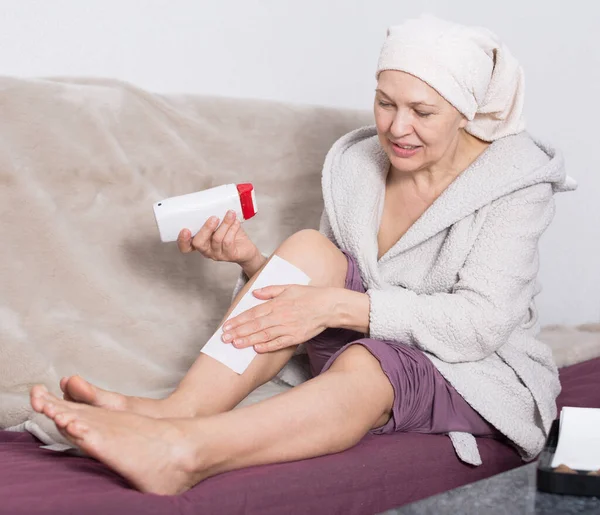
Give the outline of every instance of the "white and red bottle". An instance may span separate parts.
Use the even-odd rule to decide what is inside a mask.
[[[242,222],[251,218],[258,213],[254,188],[249,182],[241,184],[230,184],[219,186],[193,193],[168,198],[153,204],[154,214],[162,242],[169,242],[176,241],[181,229],[189,229],[193,237],[211,216],[216,216],[222,221],[228,210],[234,211],[238,219]]]

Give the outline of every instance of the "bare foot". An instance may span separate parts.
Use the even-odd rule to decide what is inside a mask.
[[[76,374],[75,376],[63,377],[60,382],[60,387],[64,394],[63,396],[66,401],[78,402],[118,411],[123,411],[127,410],[127,399],[124,395],[114,392],[107,391],[95,386]]]
[[[140,491],[164,495],[172,495],[184,492],[209,475],[193,462],[193,457],[198,456],[198,447],[189,436],[198,433],[197,423],[190,420],[159,420],[127,412],[118,412],[78,403],[62,400],[49,393],[45,387],[36,384],[31,391],[31,404],[34,410],[52,419],[61,433],[84,452],[102,462],[121,475]]]
[[[60,387],[63,392],[63,396],[64,400],[87,404],[93,406],[109,409],[115,411],[127,411],[155,418],[161,418],[174,415],[163,400],[158,400],[146,398],[126,396],[122,394],[102,389],[90,383],[76,374],[75,376],[63,377],[60,382]]]

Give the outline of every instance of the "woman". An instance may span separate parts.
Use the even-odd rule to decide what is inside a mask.
[[[354,445],[368,432],[409,431],[450,434],[459,458],[471,464],[481,463],[473,435],[507,438],[528,461],[540,451],[556,411],[555,399],[561,388],[549,348],[535,339],[537,321],[534,298],[537,293],[538,241],[554,215],[553,193],[574,188],[556,151],[537,143],[523,130],[523,71],[505,47],[488,31],[424,17],[390,29],[379,60],[374,110],[376,126],[360,129],[341,138],[329,152],[323,170],[324,211],[320,231],[301,231],[284,242],[275,253],[310,276],[310,286],[269,287],[253,293],[267,302],[226,322],[224,341],[240,348],[253,345],[259,354],[241,376],[207,356],[201,354],[173,394],[164,400],[133,398],[99,389],[76,376],[60,381],[66,400],[57,399],[39,385],[31,389],[32,408],[51,418],[70,441],[127,478],[139,490],[163,494],[176,494],[215,474],[247,466],[300,459],[341,451]],[[182,252],[198,249],[209,258],[238,262],[249,280],[238,294],[231,309],[250,288],[266,261],[230,214],[222,223],[212,219],[192,240],[188,230],[179,235]],[[241,409],[231,410],[252,390],[274,377],[304,341],[314,378],[283,394]],[[208,398],[198,398],[197,392],[212,392]]]

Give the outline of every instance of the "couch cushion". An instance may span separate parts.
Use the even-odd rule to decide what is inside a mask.
[[[227,473],[208,479],[182,495],[162,497],[140,493],[128,487],[120,477],[95,460],[68,456],[39,448],[39,443],[29,434],[0,432],[0,496],[3,513],[52,514],[83,511],[91,515],[108,513],[181,514],[209,513],[220,514],[300,514],[311,513],[372,514],[478,480],[518,466],[521,462],[516,452],[501,442],[489,439],[478,439],[483,464],[480,468],[467,465],[457,459],[449,439],[441,435],[400,434],[378,436],[368,435],[357,446],[342,453],[296,462],[255,467]],[[600,407],[600,358],[561,369],[562,392],[559,398],[559,405]]]

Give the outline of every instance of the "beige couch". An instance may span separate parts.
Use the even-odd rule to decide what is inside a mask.
[[[265,253],[299,228],[316,227],[321,210],[320,168],[328,148],[341,135],[372,120],[370,113],[268,102],[182,95],[157,95],[116,80],[74,78],[24,79],[0,77],[0,204],[3,257],[0,273],[0,429],[20,424],[31,417],[27,393],[33,383],[42,382],[57,393],[60,376],[78,373],[101,386],[131,394],[160,397],[174,387],[198,354],[228,305],[238,271],[236,265],[207,261],[198,254],[180,255],[175,244],[162,244],[159,239],[151,207],[156,200],[231,182],[254,182],[260,213],[245,225],[249,234]],[[561,361],[571,363],[599,355],[598,333],[557,327],[548,334]],[[582,333],[588,342],[569,355],[564,354],[561,331],[570,332],[570,343]],[[32,416],[51,435],[54,428],[41,416]],[[268,386],[253,399],[280,391]]]
[[[0,78],[0,203],[3,258],[0,273],[0,428],[12,427],[31,417],[27,394],[32,384],[42,381],[57,393],[60,376],[78,373],[105,387],[133,394],[162,396],[176,385],[213,331],[228,305],[238,271],[237,265],[207,261],[198,253],[182,256],[174,243],[161,244],[152,211],[153,201],[231,182],[254,182],[260,213],[244,227],[265,253],[299,228],[317,227],[321,209],[320,168],[329,146],[344,133],[370,121],[367,113],[288,105],[269,102],[180,95],[160,96],[116,80],[66,78],[26,79]],[[33,418],[52,434],[52,425],[35,414]]]

